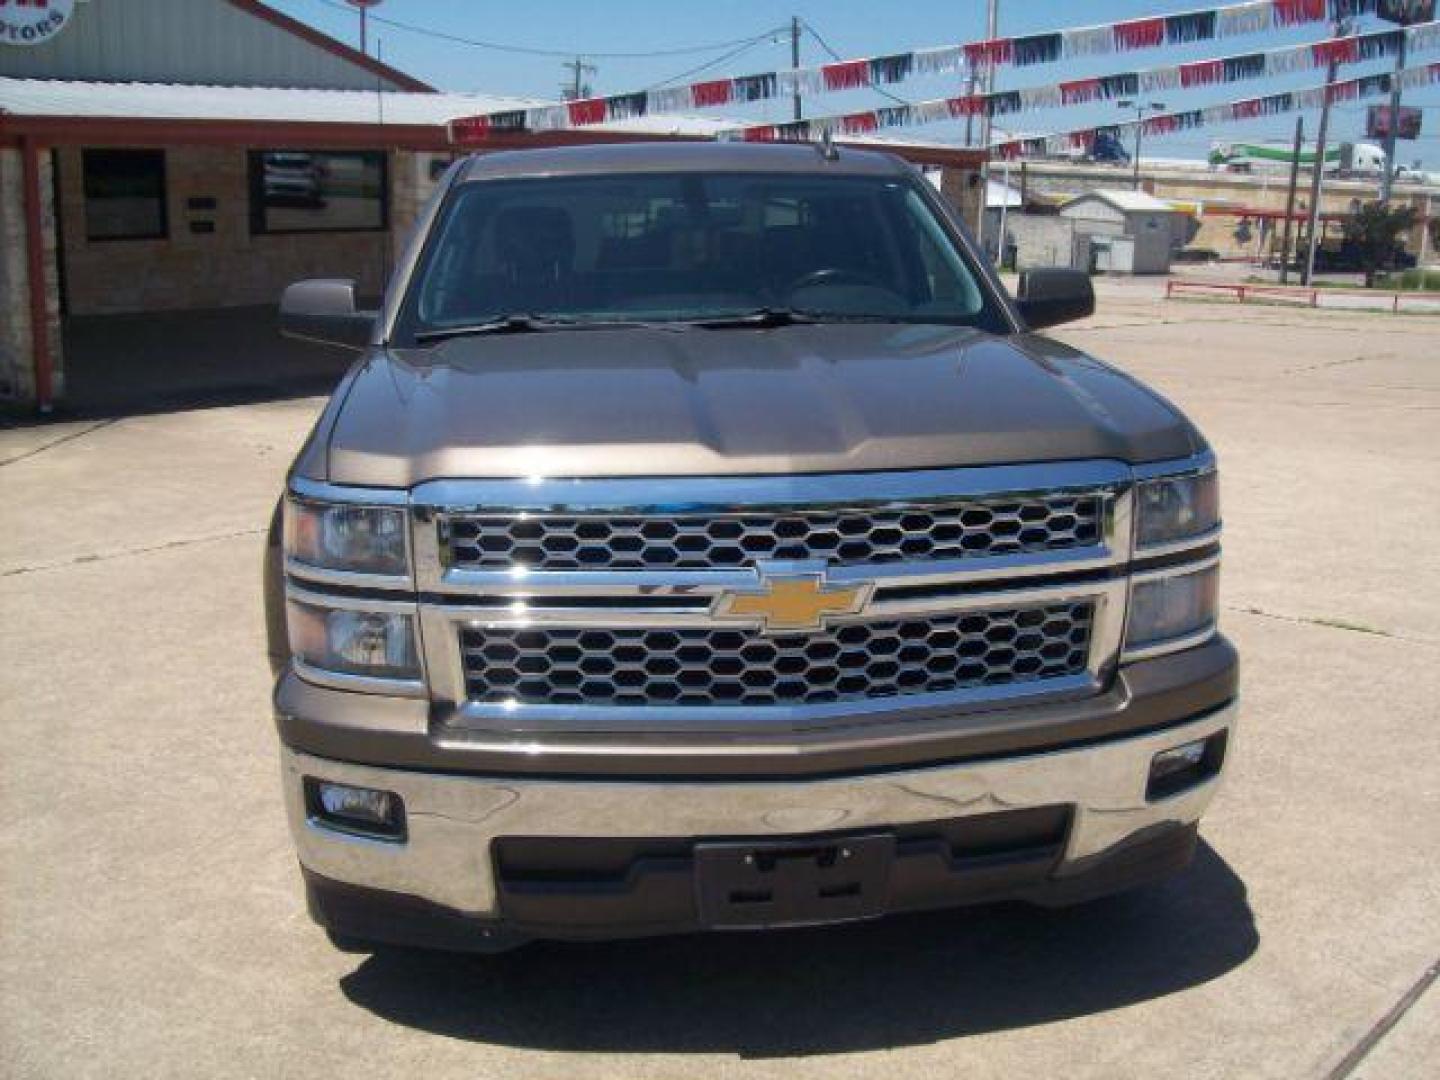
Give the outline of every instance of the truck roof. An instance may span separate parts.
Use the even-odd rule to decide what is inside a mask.
[[[806,144],[758,144],[738,142],[700,142],[659,141],[541,148],[472,155],[459,178],[460,182],[515,177],[631,173],[682,172],[731,173],[818,173],[847,175],[894,176],[908,172],[908,165],[891,153],[836,147],[832,157],[824,157],[817,146]]]

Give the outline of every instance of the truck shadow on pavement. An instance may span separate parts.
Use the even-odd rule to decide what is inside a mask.
[[[383,1018],[447,1037],[525,1048],[603,1052],[726,1052],[754,1058],[825,1054],[920,1044],[1101,1012],[1169,994],[1216,978],[1244,963],[1259,941],[1243,882],[1203,840],[1191,868],[1163,884],[1067,910],[1050,911],[1014,904],[902,917],[857,926],[752,934],[718,934],[584,945],[543,943],[492,957],[396,951],[372,954],[340,982],[349,1000]]]

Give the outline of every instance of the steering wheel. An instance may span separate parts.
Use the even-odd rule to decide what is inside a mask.
[[[783,290],[786,296],[806,288],[828,285],[848,284],[874,287],[890,291],[877,277],[859,271],[838,267],[826,267],[806,273],[791,281]]]

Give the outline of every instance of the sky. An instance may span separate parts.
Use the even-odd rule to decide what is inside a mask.
[[[568,74],[564,59],[582,55],[597,68],[585,77],[596,95],[635,91],[661,84],[765,72],[790,67],[790,17],[802,19],[801,66],[829,62],[824,44],[846,59],[985,38],[985,0],[789,0],[719,0],[715,2],[632,0],[540,0],[504,4],[483,0],[385,0],[372,14],[436,32],[562,56],[474,47],[374,22],[370,23],[369,52],[441,89],[556,99]],[[1010,89],[1304,43],[1330,37],[1329,25],[1318,23],[1284,31],[1023,68],[1000,67],[997,89]],[[999,33],[1013,36],[1151,15],[1172,14],[1229,0],[999,0]],[[1174,134],[1146,141],[1145,157],[1204,158],[1212,142],[1292,138],[1294,113]],[[896,98],[871,89],[813,97],[806,102],[806,115],[824,115],[957,94],[962,76],[916,78],[887,88]],[[1160,102],[1172,111],[1320,84],[1325,73],[1311,69],[1280,78],[1167,92]],[[1038,134],[1114,122],[1127,115],[1111,102],[1019,114],[1003,119],[1017,133]],[[1425,110],[1421,140],[1399,143],[1398,160],[1440,172],[1440,85],[1406,94],[1405,103]],[[273,6],[349,43],[358,45],[358,15],[340,0],[267,0]],[[1332,111],[1330,140],[1363,140],[1366,107],[1383,99],[1338,104]],[[724,112],[751,120],[789,120],[789,101],[774,101]],[[911,129],[919,139],[963,142],[965,125],[958,122]],[[1343,68],[1342,79],[1391,69],[1393,57]],[[1440,61],[1440,50],[1412,56],[1410,64]],[[1360,32],[1389,27],[1373,17],[1361,20]],[[1307,138],[1313,138],[1319,112],[1305,115]]]

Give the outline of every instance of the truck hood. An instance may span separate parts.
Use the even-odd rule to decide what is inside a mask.
[[[617,329],[508,334],[456,339],[430,349],[375,351],[351,371],[299,466],[305,473],[340,484],[405,487],[436,478],[669,476],[889,470],[1102,458],[1139,462],[1188,456],[1204,444],[1175,408],[1130,377],[1071,348],[1038,336],[999,337],[967,328],[881,324],[823,324],[764,329]]]

